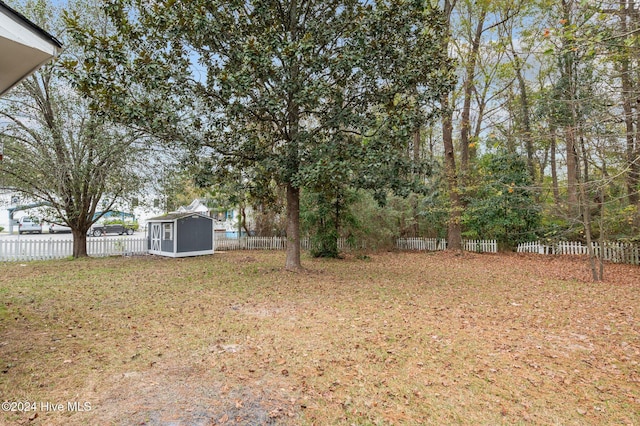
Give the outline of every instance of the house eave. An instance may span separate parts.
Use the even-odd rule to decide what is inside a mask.
[[[0,97],[62,51],[62,44],[53,36],[1,1],[0,3]]]

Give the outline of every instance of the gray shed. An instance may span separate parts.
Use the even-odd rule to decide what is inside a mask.
[[[183,213],[171,213],[153,218],[147,221],[148,228],[147,232],[149,253],[172,257],[181,257],[211,254],[214,252],[213,229],[213,218],[198,213],[187,212]]]

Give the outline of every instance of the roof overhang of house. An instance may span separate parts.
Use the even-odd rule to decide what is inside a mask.
[[[62,45],[58,40],[1,1],[0,2],[0,95],[5,93],[44,64],[60,53]]]

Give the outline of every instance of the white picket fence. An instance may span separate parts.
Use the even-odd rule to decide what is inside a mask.
[[[287,241],[286,237],[244,237],[240,239],[215,238],[215,250],[223,251],[230,250],[285,250]],[[396,240],[396,249],[401,250],[431,251],[446,250],[448,242],[444,239],[426,238],[401,238]],[[498,249],[496,240],[463,240],[463,246],[465,251],[497,253]],[[338,238],[338,250],[349,250],[355,248],[344,238]],[[301,249],[306,250],[310,250],[312,241],[308,238],[301,238]]]
[[[73,239],[50,239],[46,240],[25,239],[9,240],[0,239],[0,261],[19,261],[42,260],[66,258],[72,256],[73,250]],[[108,238],[101,237],[87,239],[87,251],[89,256],[100,257],[119,255],[127,255],[144,254],[148,252],[147,245],[147,239],[143,237],[132,237]]]
[[[238,239],[215,238],[215,250],[221,251],[236,250],[282,250],[286,249],[287,239],[286,237],[245,237]],[[352,248],[345,238],[338,238],[338,250],[347,250]],[[301,239],[300,244],[302,250],[310,250],[311,246],[311,239],[307,237]]]
[[[59,259],[69,257],[73,254],[73,239],[26,239],[8,240],[0,239],[0,261],[21,261]],[[89,256],[98,257],[121,255],[135,255],[148,253],[148,243],[146,237],[131,237],[109,238],[100,237],[87,239],[87,249]],[[287,241],[286,237],[246,237],[239,239],[215,239],[215,251],[240,250],[285,250]],[[396,239],[396,248],[400,250],[409,250],[430,251],[445,250],[447,246],[446,239],[411,238]],[[465,240],[463,243],[465,251],[497,253],[497,244],[495,240]],[[355,247],[345,238],[338,238],[338,249],[342,251],[350,250]],[[308,251],[311,247],[311,240],[307,238],[301,238],[301,248]]]
[[[239,239],[215,238],[215,242],[214,246],[216,251],[243,250],[284,250],[286,247],[286,238],[282,237],[243,237]]]
[[[445,250],[447,249],[447,242],[445,239],[427,238],[400,238],[396,240],[396,248],[399,250],[434,251]],[[463,240],[462,243],[465,251],[485,253],[497,253],[498,249],[497,242],[496,240]]]
[[[601,246],[599,242],[592,242],[592,246],[595,256],[614,263],[625,263],[629,264],[640,265],[640,245],[614,242],[606,242]],[[547,244],[538,241],[518,244],[517,253],[535,253],[549,255],[588,255],[588,246],[579,242],[559,242]]]
[[[427,238],[400,238],[396,240],[396,248],[399,250],[432,251],[446,250],[447,242],[445,239]]]

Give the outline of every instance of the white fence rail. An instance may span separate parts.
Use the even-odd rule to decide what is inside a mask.
[[[32,240],[28,239],[6,240],[0,239],[0,261],[20,261],[39,260],[58,259],[72,256],[73,250],[73,239],[51,239],[45,240]],[[87,239],[87,251],[89,256],[98,257],[121,255],[125,255],[144,254],[148,252],[147,247],[147,239],[143,237],[138,238],[134,237],[108,238],[101,237]]]
[[[447,246],[447,242],[445,239],[427,238],[401,238],[396,240],[396,249],[401,250],[432,251],[446,250]],[[498,249],[497,242],[496,240],[462,240],[464,251],[477,252],[497,253]]]
[[[400,238],[396,240],[396,248],[399,250],[407,250],[430,251],[446,250],[447,242],[445,239],[427,238]]]
[[[592,246],[595,256],[614,263],[625,263],[629,264],[640,265],[640,245],[628,244],[630,243],[606,242],[601,246],[599,242],[593,242]],[[588,246],[579,242],[559,242],[547,244],[538,241],[519,244],[517,248],[517,252],[522,253],[534,253],[550,255],[588,255]]]
[[[286,237],[242,237],[244,238],[237,239],[215,238],[215,250],[221,251],[234,250],[282,250],[286,249],[287,239]],[[352,248],[345,238],[338,238],[338,250],[347,250]],[[308,250],[311,248],[311,243],[310,238],[301,238],[301,249]]]
[[[8,240],[0,239],[0,261],[21,261],[58,259],[69,257],[73,254],[73,239],[51,239],[26,239]],[[101,237],[87,239],[87,249],[89,256],[96,257],[144,254],[148,253],[148,243],[146,237],[130,237],[110,238]],[[215,251],[238,250],[285,250],[287,241],[286,237],[246,237],[239,239],[215,239]],[[410,238],[396,239],[396,248],[400,250],[413,250],[428,251],[445,250],[447,246],[446,240],[442,239]],[[497,244],[495,240],[463,241],[464,250],[478,252],[497,252]],[[344,238],[339,238],[338,243],[338,250],[349,250],[355,247]],[[302,238],[301,243],[301,248],[308,251],[311,247],[311,242],[309,238]]]
[[[214,247],[216,251],[241,250],[284,250],[286,247],[286,238],[282,237],[242,237],[244,238],[236,239],[216,238]]]

